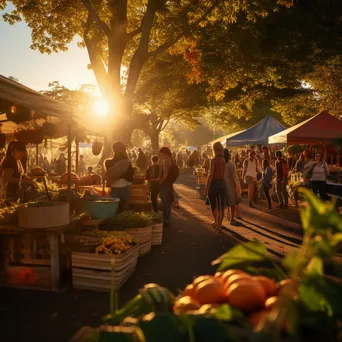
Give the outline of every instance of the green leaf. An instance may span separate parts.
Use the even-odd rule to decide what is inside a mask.
[[[333,316],[333,310],[331,305],[322,291],[320,287],[319,281],[315,278],[311,277],[303,280],[300,284],[299,289],[299,294],[300,302],[303,304],[305,308],[311,311],[320,311],[324,312],[329,316]]]
[[[170,313],[155,313],[151,319],[141,319],[139,322],[139,326],[143,333],[147,341],[152,342],[187,342],[188,331],[185,323],[178,317]]]
[[[309,274],[322,276],[324,273],[324,267],[322,259],[321,259],[318,257],[313,257],[308,264],[306,268],[306,273]]]
[[[335,233],[330,239],[331,244],[333,247],[337,246],[341,241],[342,243],[342,233]]]
[[[236,267],[243,264],[246,265],[262,261],[269,259],[268,251],[262,242],[253,241],[249,242],[242,244],[238,245],[229,250],[228,252],[212,262],[213,266],[214,265],[220,264],[218,271],[220,271],[234,267]]]
[[[206,341],[215,342],[220,342],[224,341],[228,342],[233,341],[235,342],[235,339],[230,335],[227,327],[223,323],[216,319],[207,318],[202,316],[200,316],[196,319],[196,323],[194,327],[195,338],[196,342],[208,342]]]
[[[300,258],[299,251],[300,250],[294,250],[296,251],[289,252],[283,260],[282,263],[285,268],[291,273],[295,271],[296,270],[303,269],[306,265],[307,261],[301,257]]]
[[[273,268],[259,267],[249,266],[245,268],[245,270],[246,272],[252,275],[261,275],[266,276],[277,281],[280,281],[289,278],[289,277],[286,273],[285,275],[277,269]]]
[[[324,203],[315,195],[309,190],[302,187],[298,190],[304,194],[309,206],[301,211],[301,216],[303,228],[306,231],[311,231],[317,234],[322,233],[326,233],[329,229],[333,232],[342,232],[342,220],[340,216],[337,212],[335,208],[335,202]]]
[[[222,305],[215,310],[214,315],[217,319],[224,321],[231,321],[234,317],[234,312],[230,305],[226,304],[225,304],[223,305]]]

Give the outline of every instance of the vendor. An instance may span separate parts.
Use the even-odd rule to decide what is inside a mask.
[[[5,183],[5,198],[7,202],[16,202],[18,199],[18,191],[22,183],[23,184],[34,185],[34,181],[31,180],[24,172],[24,168],[22,162],[24,160],[27,158],[27,153],[25,145],[17,141],[12,141],[8,146],[6,154],[4,159],[1,164],[1,167],[3,171],[3,176]]]
[[[131,185],[133,180],[134,170],[130,162],[126,153],[126,146],[120,142],[115,142],[112,147],[114,154],[113,158],[105,161],[104,165],[106,172],[107,186],[111,188],[111,197],[120,199],[120,203],[119,205],[120,211],[128,210],[128,203],[131,193]]]

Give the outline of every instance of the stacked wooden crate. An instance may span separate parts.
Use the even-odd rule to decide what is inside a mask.
[[[75,288],[102,291],[108,291],[112,288],[118,290],[128,279],[132,274],[134,272],[139,254],[139,243],[122,254],[120,255],[113,255],[89,253],[72,252],[72,269],[73,287]]]

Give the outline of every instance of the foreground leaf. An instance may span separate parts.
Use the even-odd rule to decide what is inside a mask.
[[[238,245],[229,250],[228,252],[212,262],[212,265],[220,264],[218,271],[220,271],[241,265],[247,265],[251,264],[269,259],[268,252],[266,248],[263,243],[255,241],[251,241],[253,242],[249,242],[242,244]]]

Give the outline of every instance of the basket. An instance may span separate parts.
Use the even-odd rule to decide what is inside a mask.
[[[33,229],[40,229],[47,228],[62,227],[68,225],[70,222],[69,207],[69,203],[64,202],[60,202],[54,201],[55,206],[49,206],[31,207],[26,204],[20,205],[18,209],[18,223],[19,227]]]
[[[151,244],[154,245],[160,245],[162,244],[163,228],[163,224],[161,223],[157,223],[159,224],[153,224],[152,227],[152,233]]]
[[[115,216],[119,205],[120,200],[116,198],[104,197],[95,197],[90,200],[83,200],[82,202],[82,206],[83,212],[90,216],[91,218],[96,219],[107,219],[111,218]],[[98,202],[102,200],[105,202]]]
[[[131,228],[125,229],[125,233],[126,232],[131,235],[135,238],[139,240],[139,255],[141,256],[146,254],[151,250],[152,240],[151,242],[152,236],[152,226],[147,226],[149,227],[137,228]]]

